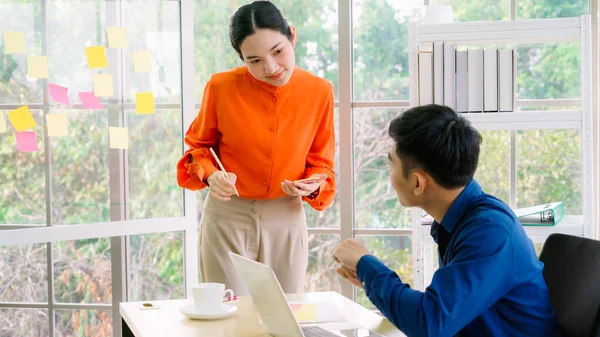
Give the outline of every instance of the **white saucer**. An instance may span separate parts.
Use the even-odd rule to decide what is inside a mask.
[[[200,313],[196,312],[195,306],[193,305],[187,305],[180,308],[180,312],[187,317],[192,319],[207,320],[214,320],[224,318],[230,316],[238,310],[237,306],[230,305],[226,306],[224,304],[224,310],[220,311],[205,313],[207,312]]]

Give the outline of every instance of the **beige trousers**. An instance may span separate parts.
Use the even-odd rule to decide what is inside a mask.
[[[308,243],[305,212],[300,198],[288,196],[270,200],[257,200],[245,199],[233,196],[230,200],[224,202],[207,196],[201,220],[199,245],[201,282],[212,282],[223,283],[237,295],[247,295],[247,290],[238,276],[228,255],[229,251],[268,265],[273,269],[285,293],[297,293],[303,291],[308,259]]]

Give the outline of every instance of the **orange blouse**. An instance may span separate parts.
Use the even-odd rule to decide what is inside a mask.
[[[280,88],[256,79],[251,75],[246,67],[239,67],[228,71],[214,74],[206,85],[199,113],[186,133],[185,141],[189,148],[177,165],[177,177],[179,186],[192,190],[205,189],[208,176],[218,169],[208,147],[213,147],[226,171],[237,174],[236,187],[242,198],[262,200],[276,198],[286,195],[279,184],[286,179],[293,180],[309,177],[314,174],[326,174],[328,178],[315,198],[303,197],[314,209],[322,210],[332,204],[335,194],[334,156],[335,152],[334,121],[334,97],[331,83],[300,68],[296,67],[288,83]],[[191,155],[196,162],[190,162]]]

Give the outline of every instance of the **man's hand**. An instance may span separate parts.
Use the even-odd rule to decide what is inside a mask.
[[[230,172],[226,173],[222,171],[215,171],[208,177],[207,181],[209,185],[210,189],[210,195],[215,198],[222,201],[228,201],[232,195],[237,194],[237,191],[235,187],[235,183],[238,177],[233,173]]]
[[[357,287],[363,289],[363,287],[361,283],[358,279],[356,275],[356,271],[355,270],[351,270],[347,267],[343,265],[335,271],[341,276],[346,279],[352,284]]]
[[[370,254],[363,242],[357,239],[345,239],[335,250],[333,256],[334,260],[342,264],[352,271],[356,271],[357,265],[359,260],[364,256]]]
[[[327,178],[327,174],[313,174],[310,178],[314,178],[319,179],[319,181],[308,183],[294,182],[287,180],[281,183],[282,190],[287,194],[291,196],[307,196],[319,189],[321,185]]]

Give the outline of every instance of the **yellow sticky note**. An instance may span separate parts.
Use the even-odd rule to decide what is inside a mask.
[[[126,48],[127,43],[126,36],[126,27],[106,27],[108,46],[110,48]]]
[[[304,303],[306,304],[302,304],[295,308],[292,308],[293,310],[294,315],[297,321],[301,322],[304,321],[315,321],[317,307],[316,304],[308,304]]]
[[[132,54],[132,59],[134,66],[135,73],[136,72],[151,72],[152,67],[152,63],[150,55],[148,51],[133,51]]]
[[[89,68],[104,68],[108,67],[108,64],[105,52],[105,48],[101,46],[96,46],[92,47],[86,47],[85,50]]]
[[[102,74],[96,74],[93,79],[94,91],[94,95],[97,97],[110,97],[114,95],[112,75]]]
[[[4,47],[4,54],[26,54],[26,45],[24,36],[24,32],[18,31],[8,31],[3,33]]]
[[[32,78],[48,78],[48,63],[47,56],[27,56],[27,66],[28,76]]]
[[[59,137],[66,136],[68,132],[67,117],[66,113],[56,113],[54,114],[50,114],[46,115],[46,120],[48,132],[48,137]]]
[[[0,133],[5,133],[7,131],[6,126],[6,122],[4,117],[3,112],[0,111]]]
[[[136,93],[136,114],[155,114],[155,107],[153,93],[149,92],[143,92],[139,93]]]
[[[21,132],[34,127],[37,125],[28,107],[29,106],[23,106],[19,108],[9,112],[8,117],[13,126],[17,130],[15,131]]]
[[[110,148],[117,149],[128,149],[128,129],[120,127],[109,127],[109,138]]]

